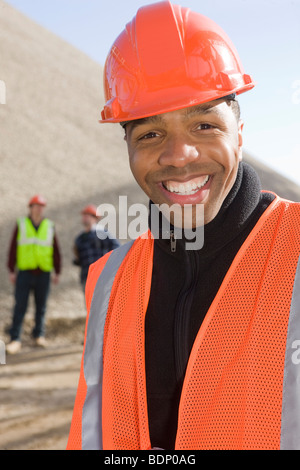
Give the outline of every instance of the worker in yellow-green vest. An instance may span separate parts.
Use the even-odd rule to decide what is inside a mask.
[[[46,346],[45,333],[45,317],[47,300],[49,293],[51,273],[54,269],[53,283],[58,284],[61,267],[61,256],[53,222],[43,216],[47,201],[40,195],[36,195],[29,200],[29,215],[18,219],[10,244],[7,264],[9,271],[10,282],[15,286],[15,303],[10,334],[11,340],[7,347],[7,353],[14,354],[21,350],[21,333],[24,317],[27,309],[30,292],[33,291],[35,303],[35,324],[32,333],[36,346]]]

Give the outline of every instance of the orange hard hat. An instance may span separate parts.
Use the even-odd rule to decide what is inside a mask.
[[[87,205],[81,212],[81,214],[87,214],[91,215],[95,217],[99,217],[97,215],[97,207],[95,205],[89,204],[91,205]]]
[[[225,32],[212,20],[187,8],[171,4],[168,0],[140,7],[136,15],[117,38],[110,50],[104,66],[104,91],[106,102],[101,114],[102,118],[99,122],[122,122],[171,111],[207,102],[233,94],[240,94],[254,87],[252,78],[245,74],[235,47]]]
[[[30,200],[28,204],[29,207],[35,204],[37,205],[46,206],[46,201],[44,197],[40,195],[34,195]]]

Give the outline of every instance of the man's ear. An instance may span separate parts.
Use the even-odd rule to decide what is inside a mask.
[[[243,133],[244,122],[240,119],[238,123],[238,143],[239,161],[243,160],[242,159],[242,154],[243,138],[242,131]]]

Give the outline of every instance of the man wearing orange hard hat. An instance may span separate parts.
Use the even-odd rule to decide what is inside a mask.
[[[47,203],[44,197],[38,194],[32,197],[28,203],[29,213],[28,217],[20,217],[17,221],[10,244],[7,264],[9,272],[10,281],[15,287],[15,303],[10,334],[11,340],[6,349],[9,354],[14,354],[19,352],[21,348],[22,325],[27,308],[30,292],[34,293],[35,307],[35,323],[32,335],[36,346],[46,347],[45,334],[45,317],[50,285],[50,275],[54,269],[53,282],[58,284],[61,267],[61,255],[53,221],[43,216]]]
[[[105,254],[119,247],[120,243],[108,232],[106,237],[99,238],[99,230],[105,230],[98,226],[100,218],[97,213],[97,206],[90,204],[83,208],[81,212],[82,222],[84,229],[75,239],[73,251],[75,256],[73,261],[75,265],[80,266],[80,283],[84,292],[89,268],[89,266]]]
[[[154,205],[169,222],[169,231],[158,230],[159,236],[155,236],[151,217],[148,233],[124,245],[95,263],[90,269],[86,289],[88,313],[82,366],[67,449],[141,450],[252,449],[300,449],[300,204],[283,200],[274,193],[262,191],[259,179],[253,168],[242,161],[243,128],[237,96],[254,88],[253,78],[245,73],[235,47],[225,32],[208,17],[165,1],[141,7],[117,38],[109,51],[104,70],[105,103],[100,122],[119,123],[124,127],[131,169],[135,178],[150,200],[150,213]],[[204,232],[204,243],[199,249],[190,249],[190,232]]]

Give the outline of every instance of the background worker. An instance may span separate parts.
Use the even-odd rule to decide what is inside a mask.
[[[300,204],[283,200],[273,193],[262,191],[258,176],[250,166],[242,162],[243,126],[236,96],[253,88],[255,83],[244,71],[234,46],[224,31],[209,18],[166,1],[142,7],[114,42],[106,60],[104,86],[106,103],[102,112],[102,122],[121,123],[124,128],[131,170],[136,180],[154,205],[173,207],[182,221],[186,209],[193,230],[204,230],[204,246],[189,251],[185,237],[174,239],[176,217],[170,212],[169,238],[152,238],[152,226],[147,236],[133,240],[95,263],[90,269],[86,290],[88,313],[82,366],[68,444],[68,449],[143,450],[158,448],[171,450],[226,449],[300,449],[300,346]],[[204,209],[204,221],[196,217]]]
[[[100,239],[97,235],[98,230],[105,231],[99,225],[100,216],[97,216],[97,209],[95,205],[89,203],[81,212],[81,218],[84,229],[75,239],[73,251],[74,251],[74,264],[80,267],[80,282],[84,291],[89,268],[89,266],[105,254],[114,249],[120,246],[119,241],[113,237],[109,232],[106,232],[106,238]]]
[[[36,346],[44,347],[46,343],[45,336],[45,318],[47,302],[49,292],[51,271],[55,270],[52,279],[54,284],[58,283],[61,270],[61,256],[58,241],[53,222],[44,216],[46,201],[42,195],[34,195],[29,202],[29,216],[19,218],[11,239],[8,256],[8,265],[10,282],[15,286],[15,303],[10,331],[11,342],[7,346],[7,353],[12,354],[17,353],[21,348],[21,334],[24,317],[27,309],[30,292],[33,291],[35,304],[35,324],[32,333]]]

